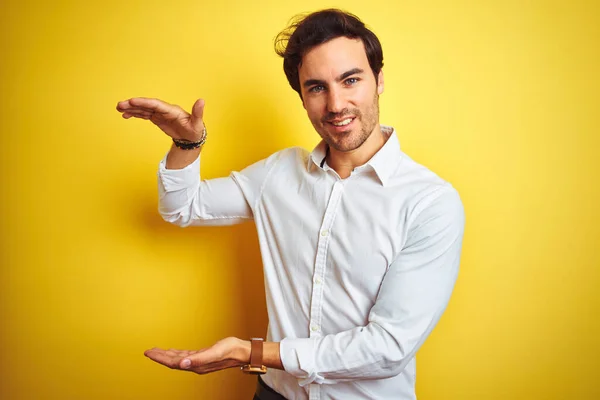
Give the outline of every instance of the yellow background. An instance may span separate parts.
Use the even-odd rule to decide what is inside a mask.
[[[0,252],[0,399],[251,399],[254,379],[232,370],[201,376],[161,368],[141,355],[149,347],[199,348],[230,335],[246,338],[265,334],[266,321],[262,291],[261,265],[253,224],[225,228],[181,229],[164,223],[157,213],[156,168],[169,146],[169,140],[147,121],[122,119],[115,109],[117,101],[136,96],[156,96],[189,109],[197,97],[205,98],[209,141],[204,150],[203,177],[226,175],[287,146],[301,145],[311,149],[318,141],[296,94],[288,86],[271,42],[293,14],[335,5],[358,14],[378,35],[384,45],[386,90],[381,99],[381,122],[396,126],[404,151],[454,184],[463,197],[467,218],[461,273],[448,311],[418,356],[418,392],[419,400],[600,399],[598,364],[600,328],[599,130],[600,4],[592,1],[354,1],[335,2],[155,1],[52,2],[4,0],[0,12],[1,247]]]

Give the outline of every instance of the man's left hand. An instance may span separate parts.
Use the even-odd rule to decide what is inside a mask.
[[[233,337],[228,337],[217,342],[211,347],[199,350],[180,350],[172,349],[166,350],[155,348],[145,351],[145,355],[154,361],[170,368],[191,371],[200,374],[204,374],[228,368],[239,367],[249,363],[250,355],[250,342]]]

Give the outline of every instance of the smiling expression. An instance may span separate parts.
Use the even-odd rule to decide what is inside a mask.
[[[316,131],[331,148],[341,152],[349,152],[360,148],[369,138],[375,129],[378,128],[379,116],[378,98],[383,91],[383,75],[381,71],[377,81],[368,62],[363,42],[359,39],[351,39],[344,37],[338,37],[313,48],[305,54],[298,70],[304,107]]]

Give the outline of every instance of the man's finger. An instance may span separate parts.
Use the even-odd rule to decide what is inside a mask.
[[[192,108],[192,115],[196,118],[202,119],[205,105],[205,101],[202,99],[198,99],[194,104]]]
[[[133,110],[129,110],[122,112],[125,114],[127,114],[139,117],[150,117],[154,114],[153,113],[146,111],[137,110],[131,109]]]
[[[194,354],[190,354],[179,361],[179,367],[183,369],[187,369],[204,366],[204,365],[217,362],[222,361],[217,352],[211,347],[204,350],[199,351]]]
[[[139,97],[137,98],[132,98],[128,100],[129,105],[134,107],[143,109],[148,111],[160,113],[167,113],[174,112],[178,107],[154,98],[149,98]]]
[[[143,354],[149,358],[154,361],[170,368],[179,369],[179,365],[182,357],[168,355],[166,350],[158,349],[152,349],[147,351]]]
[[[132,98],[122,101],[118,101],[116,109],[120,112],[132,109],[144,109],[146,105],[151,105],[151,109],[155,108],[156,104],[152,100],[154,99],[138,98]]]
[[[203,99],[198,99],[194,104],[192,108],[192,125],[195,130],[199,132],[203,127],[204,129],[203,122],[203,117],[205,102]]]
[[[128,100],[123,102],[119,102],[117,105],[117,110],[120,112],[141,112],[154,113],[155,109],[150,108],[146,108],[139,106],[135,106],[130,104]]]

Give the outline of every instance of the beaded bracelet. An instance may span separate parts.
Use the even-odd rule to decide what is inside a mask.
[[[190,150],[198,148],[202,146],[206,141],[207,136],[207,132],[206,127],[204,127],[203,132],[202,139],[201,137],[200,141],[194,142],[184,139],[176,139],[174,138],[172,139],[176,147],[177,147],[184,150]]]

